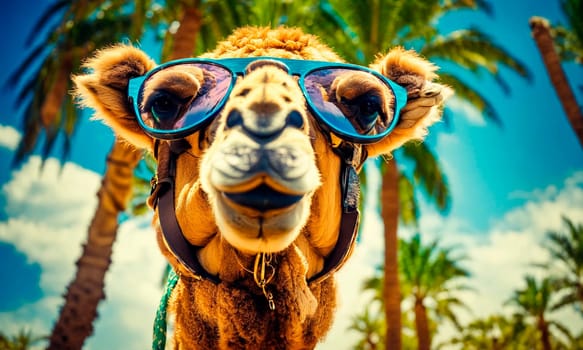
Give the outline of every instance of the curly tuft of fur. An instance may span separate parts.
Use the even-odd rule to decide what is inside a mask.
[[[314,35],[306,34],[299,28],[281,27],[275,30],[268,28],[249,27],[245,27],[239,28],[223,41],[219,42],[216,48],[203,56],[211,58],[272,56],[276,57],[325,61],[336,62],[342,62],[342,59]]]

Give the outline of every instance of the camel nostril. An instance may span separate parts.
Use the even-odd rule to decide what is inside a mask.
[[[288,114],[288,115],[286,119],[286,125],[298,128],[298,130],[302,128],[304,124],[304,120],[302,116],[298,111],[295,110]]]
[[[243,121],[241,112],[236,109],[233,109],[228,115],[227,117],[226,124],[228,128],[232,128],[239,125],[243,125]]]

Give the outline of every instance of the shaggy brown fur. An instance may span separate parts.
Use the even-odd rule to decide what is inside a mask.
[[[160,232],[157,213],[154,218],[161,250],[181,278],[172,296],[171,310],[175,316],[174,349],[311,349],[323,338],[330,327],[335,306],[335,283],[333,277],[308,285],[307,280],[323,269],[325,259],[333,249],[338,238],[341,214],[341,197],[339,179],[341,160],[331,145],[341,142],[335,135],[325,135],[307,109],[296,79],[272,64],[259,64],[244,77],[240,77],[223,110],[210,126],[184,138],[192,148],[178,156],[175,195],[176,217],[189,243],[199,246],[198,259],[208,272],[220,278],[220,283],[197,279],[186,270],[170,252]],[[153,151],[154,140],[141,130],[127,101],[126,91],[129,78],[145,74],[156,65],[143,52],[129,46],[116,46],[99,52],[85,64],[92,72],[75,77],[78,97],[118,134],[136,147]],[[451,93],[447,87],[434,83],[436,67],[412,52],[397,48],[376,60],[372,68],[405,87],[410,97],[396,129],[384,139],[372,145],[356,146],[364,156],[387,154],[410,139],[421,139],[427,132],[426,128],[439,119],[441,102]],[[315,37],[293,28],[268,29],[249,27],[240,29],[203,57],[215,58],[265,56],[338,62],[340,58]],[[284,160],[294,160],[287,170],[300,174],[288,181],[278,173],[247,174],[236,181],[232,180],[236,156],[262,148],[283,154]],[[299,202],[288,208],[260,212],[228,200],[223,193],[243,193],[259,185],[267,185],[281,193],[304,196]],[[201,86],[203,77],[200,72],[169,69],[148,83],[144,95],[159,89],[169,89],[184,97],[192,96]],[[269,310],[263,290],[255,283],[251,272],[256,255],[263,252],[273,253],[274,276],[267,286],[275,304],[275,310]],[[377,87],[363,75],[356,74],[343,82],[337,82],[330,98],[350,97]],[[264,131],[285,124],[285,118],[292,111],[298,112],[303,122],[300,127],[285,127],[277,138],[266,145],[258,145],[244,130]],[[226,126],[227,115],[234,110],[240,111],[245,128]],[[388,96],[383,98],[385,114],[392,112],[393,100]],[[354,166],[360,167],[362,159],[356,159]]]

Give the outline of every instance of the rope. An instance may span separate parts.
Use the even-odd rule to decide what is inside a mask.
[[[153,330],[153,337],[152,350],[165,350],[167,331],[167,310],[168,302],[173,291],[179,279],[179,277],[172,268],[170,270],[166,284],[165,291],[160,301],[160,303],[156,313]]]

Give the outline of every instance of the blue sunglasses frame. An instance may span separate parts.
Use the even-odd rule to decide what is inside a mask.
[[[353,64],[319,61],[291,59],[261,56],[259,57],[211,59],[203,58],[189,58],[170,61],[154,68],[144,75],[130,79],[128,87],[128,97],[133,106],[136,117],[140,126],[146,133],[155,138],[169,140],[181,139],[201,129],[211,122],[223,108],[230,95],[238,77],[246,75],[246,69],[250,63],[260,60],[267,60],[276,61],[284,65],[287,69],[288,74],[299,77],[298,83],[306,101],[308,107],[325,131],[333,133],[342,139],[353,143],[366,144],[377,142],[389,134],[398,123],[400,112],[407,102],[407,94],[406,89],[377,72],[369,68]],[[145,124],[141,117],[141,113],[139,103],[144,84],[151,76],[160,71],[170,67],[183,64],[203,64],[217,66],[231,73],[231,80],[228,89],[222,99],[198,121],[182,128],[174,130],[167,130],[155,129]],[[305,77],[317,71],[326,69],[339,69],[361,71],[371,74],[387,85],[395,95],[395,115],[387,128],[380,133],[371,135],[352,133],[335,126],[334,116],[327,116],[320,110],[314,107],[314,103],[305,85]]]

